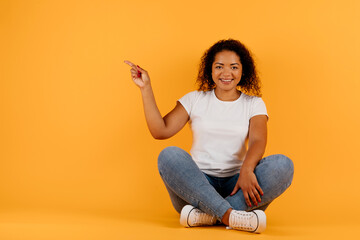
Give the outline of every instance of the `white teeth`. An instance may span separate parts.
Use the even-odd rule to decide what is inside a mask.
[[[224,82],[229,82],[233,80],[220,80]]]

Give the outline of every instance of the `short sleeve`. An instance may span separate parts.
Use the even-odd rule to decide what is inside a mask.
[[[258,115],[266,115],[269,119],[267,112],[266,106],[262,98],[258,97],[254,97],[252,100],[251,108],[250,113],[250,118],[251,118]]]
[[[194,91],[185,95],[177,101],[179,101],[180,102],[187,112],[190,117],[191,112],[195,102],[198,97],[200,93],[198,91]]]

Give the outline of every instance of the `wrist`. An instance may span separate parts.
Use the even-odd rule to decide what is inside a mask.
[[[145,93],[153,91],[152,90],[151,84],[149,84],[151,83],[147,84],[142,87],[140,87],[140,89],[141,93]]]
[[[240,172],[253,172],[255,168],[256,167],[250,166],[252,165],[246,164],[244,163],[241,167]]]

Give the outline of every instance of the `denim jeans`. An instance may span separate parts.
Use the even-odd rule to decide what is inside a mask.
[[[180,213],[181,209],[186,205],[189,204],[211,215],[216,216],[218,220],[221,220],[226,211],[230,208],[237,210],[249,211],[256,209],[265,210],[272,201],[286,190],[291,184],[293,177],[294,167],[292,161],[286,156],[279,154],[266,157],[260,160],[254,171],[257,178],[258,182],[264,193],[258,206],[249,207],[246,203],[241,188],[234,196],[229,196],[238,180],[239,174],[229,177],[216,177],[207,175],[200,170],[190,155],[185,151],[177,147],[166,147],[160,154],[158,160],[158,169],[168,191],[173,205],[176,211]]]

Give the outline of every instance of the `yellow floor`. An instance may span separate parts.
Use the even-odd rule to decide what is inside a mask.
[[[125,240],[130,239],[240,239],[352,239],[358,239],[358,230],[360,226],[359,222],[350,223],[343,219],[339,220],[339,223],[324,224],[311,222],[311,220],[303,223],[290,223],[285,219],[268,218],[267,230],[261,234],[254,234],[232,230],[226,230],[224,226],[190,228],[184,228],[179,225],[178,216],[174,213],[147,214],[142,212],[137,213],[135,217],[128,214],[120,214],[104,215],[46,213],[38,211],[2,211],[0,214],[0,240],[25,240],[80,239],[104,239],[108,240],[117,239]]]

